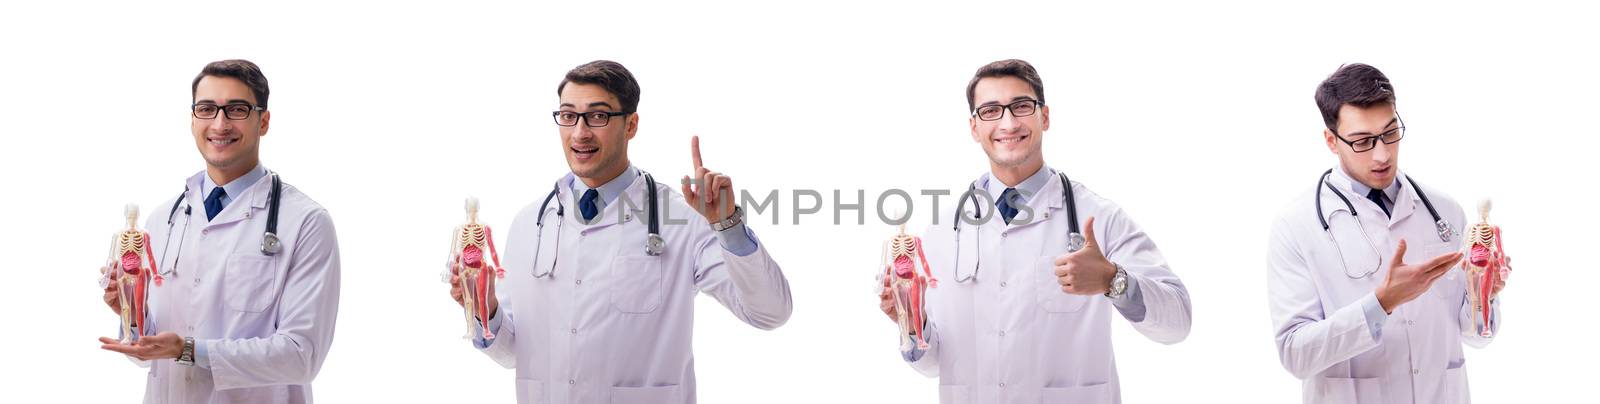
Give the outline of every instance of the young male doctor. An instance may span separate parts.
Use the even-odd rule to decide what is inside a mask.
[[[1381,71],[1366,64],[1349,64],[1341,67],[1317,87],[1315,100],[1324,120],[1323,141],[1337,159],[1336,166],[1321,175],[1316,187],[1305,191],[1280,213],[1271,230],[1268,257],[1269,306],[1282,366],[1303,382],[1303,401],[1310,403],[1469,403],[1462,344],[1483,347],[1491,340],[1477,335],[1469,311],[1465,274],[1453,269],[1460,260],[1465,217],[1459,205],[1447,195],[1399,171],[1398,154],[1406,126],[1397,111],[1394,87]],[[1491,303],[1498,319],[1499,302],[1495,298]],[[1493,286],[1497,294],[1503,282]]]
[[[1170,269],[1153,241],[1115,204],[1044,164],[1042,142],[1051,118],[1037,70],[1022,60],[1001,60],[981,67],[968,85],[971,135],[989,157],[991,170],[974,181],[952,211],[940,213],[939,221],[927,230],[922,242],[938,286],[927,290],[926,350],[914,349],[903,357],[916,371],[939,378],[942,403],[1120,403],[1120,393],[1111,342],[1111,322],[1114,316],[1130,322],[1135,329],[1154,341],[1170,345],[1186,338],[1192,322],[1188,290]],[[880,308],[894,322],[896,310],[886,289],[880,296]]]
[[[681,196],[669,184],[630,164],[627,147],[639,128],[639,86],[628,69],[613,61],[596,61],[572,68],[558,86],[559,109],[553,112],[561,148],[572,172],[556,180],[549,196],[531,204],[517,215],[506,240],[505,278],[489,301],[491,340],[477,336],[472,343],[500,365],[516,368],[517,398],[522,403],[693,403],[696,397],[691,341],[695,298],[701,291],[715,298],[741,320],[760,329],[774,329],[785,323],[793,310],[787,281],[776,263],[744,223],[742,211],[735,206],[731,177],[702,167],[697,139],[691,143],[694,177],[681,177]],[[450,296],[461,304],[461,287],[453,286]]]
[[[328,354],[334,331],[340,288],[340,258],[332,220],[326,210],[299,190],[283,182],[259,163],[259,143],[269,130],[268,83],[258,66],[246,60],[223,60],[206,65],[192,83],[191,131],[207,169],[187,179],[183,194],[151,210],[145,226],[163,284],[148,288],[149,335],[123,345],[117,338],[101,337],[104,349],[125,354],[151,368],[144,399],[145,403],[311,403],[311,384]],[[104,298],[114,313],[119,310],[117,291],[107,288]]]

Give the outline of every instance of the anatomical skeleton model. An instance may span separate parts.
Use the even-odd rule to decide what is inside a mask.
[[[937,280],[932,275],[922,248],[920,238],[906,234],[902,223],[899,233],[884,243],[884,271],[882,275],[887,281],[891,296],[894,302],[902,338],[901,351],[908,352],[914,347],[921,349],[929,349],[924,332],[926,317],[924,302],[927,288],[937,287]],[[922,270],[919,274],[916,263],[920,261]]]
[[[468,198],[466,202],[467,223],[456,228],[452,245],[452,251],[463,293],[463,305],[468,326],[468,336],[472,336],[472,330],[481,327],[484,339],[491,339],[495,336],[489,329],[488,324],[490,316],[488,305],[489,294],[493,293],[495,280],[504,277],[504,271],[500,264],[490,228],[477,222],[478,202],[476,198]],[[483,260],[483,253],[487,248],[493,263]]]
[[[159,287],[163,280],[157,269],[151,250],[149,234],[137,228],[139,209],[137,205],[129,204],[124,208],[128,227],[114,235],[106,266],[106,271],[101,279],[102,287],[110,287],[114,283],[119,299],[119,315],[121,322],[122,344],[135,342],[140,335],[152,335],[146,326],[148,311],[147,304],[148,288],[152,282]],[[143,266],[148,261],[149,267]]]
[[[1474,323],[1480,335],[1486,337],[1492,336],[1492,310],[1490,301],[1493,297],[1495,284],[1502,282],[1510,272],[1509,259],[1502,247],[1499,227],[1487,223],[1491,202],[1486,199],[1479,203],[1480,221],[1467,230],[1466,245],[1469,260],[1463,266],[1468,275],[1468,299],[1471,306]]]

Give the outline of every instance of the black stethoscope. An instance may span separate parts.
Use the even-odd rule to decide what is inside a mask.
[[[1070,181],[1065,173],[1057,172],[1063,189],[1062,196],[1066,204],[1068,217],[1068,252],[1075,252],[1083,248],[1085,244],[1085,239],[1079,228],[1074,194],[1072,190]],[[953,228],[955,232],[955,262],[957,266],[957,283],[963,283],[974,279],[981,265],[981,254],[972,272],[964,277],[959,274],[960,252],[961,252],[960,243],[961,222],[965,220],[961,215],[961,207],[957,206]],[[982,207],[977,198],[977,182],[970,185],[966,195],[974,208],[973,213],[974,221],[982,221]],[[981,237],[981,229],[975,237]],[[981,247],[981,238],[977,242]]]
[[[260,252],[266,256],[273,256],[281,251],[281,244],[279,239],[276,235],[282,183],[278,175],[274,172],[269,172],[271,187],[269,195],[269,209],[266,227],[261,241]],[[179,237],[179,250],[176,257],[181,258],[181,249],[183,245],[183,241],[192,218],[190,205],[186,203],[186,195],[189,190],[187,186],[169,210],[168,229],[162,252],[161,262],[166,263],[166,255],[170,248],[172,232],[175,226],[175,216],[181,206],[185,215],[185,221],[183,229]],[[169,277],[175,273],[176,261],[173,261],[160,270],[162,276]]]
[[[1316,189],[1315,204],[1317,217],[1322,228],[1339,255],[1347,276],[1352,279],[1366,278],[1381,269],[1381,254],[1370,238],[1359,218],[1352,203],[1344,194],[1326,180],[1334,171],[1330,168],[1321,175]],[[1332,191],[1346,206],[1351,217],[1356,223],[1360,232],[1365,239],[1373,253],[1379,260],[1372,269],[1360,275],[1354,275],[1349,272],[1349,264],[1345,261],[1342,248],[1332,234],[1331,227],[1324,214],[1321,201],[1322,189],[1325,187]],[[1454,232],[1449,223],[1441,217],[1429,199],[1422,190],[1410,177],[1406,176],[1406,180],[1411,186],[1433,219],[1436,226],[1436,231],[1441,241],[1449,242]]]
[[[650,174],[642,170],[638,170],[644,179],[647,190],[648,215],[647,222],[647,237],[645,243],[645,253],[650,256],[660,256],[664,251],[664,240],[660,235],[658,214],[656,182]],[[540,272],[539,258],[542,253],[545,220],[548,206],[552,200],[558,199],[560,184],[556,184],[544,200],[539,209],[539,216],[536,222],[539,235],[536,245],[533,274],[535,278],[543,278],[548,277],[553,273],[557,262],[553,260],[548,269]],[[558,260],[559,256],[560,231],[564,220],[564,204],[557,200],[556,219],[556,243],[555,248]]]

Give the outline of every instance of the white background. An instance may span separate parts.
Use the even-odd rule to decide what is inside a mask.
[[[117,320],[100,301],[95,273],[126,202],[160,214],[185,178],[204,167],[188,131],[189,80],[210,60],[245,57],[260,64],[271,81],[273,126],[263,143],[263,162],[328,208],[337,223],[343,258],[343,288],[336,342],[313,388],[321,402],[431,402],[475,398],[510,402],[513,377],[460,340],[463,320],[436,275],[465,195],[482,198],[485,220],[504,228],[518,208],[541,197],[566,170],[553,123],[554,88],[566,69],[600,57],[625,63],[642,83],[641,131],[630,147],[635,164],[670,179],[689,171],[688,136],[701,134],[706,164],[757,195],[778,188],[788,213],[793,189],[849,190],[866,189],[870,203],[883,189],[957,188],[988,169],[985,157],[969,136],[963,88],[978,65],[1011,56],[1032,61],[1042,72],[1054,125],[1045,140],[1046,161],[1123,206],[1154,237],[1193,295],[1194,329],[1187,341],[1167,347],[1143,339],[1122,321],[1112,327],[1126,402],[1293,402],[1301,385],[1278,365],[1265,301],[1265,245],[1270,217],[1335,161],[1318,136],[1322,124],[1311,97],[1316,84],[1343,62],[1373,63],[1393,79],[1407,125],[1400,168],[1467,204],[1491,195],[1517,270],[1504,294],[1504,333],[1488,349],[1467,351],[1473,397],[1481,403],[1571,401],[1595,375],[1594,125],[1599,90],[1594,9],[1521,2],[1483,5],[1302,2],[1131,4],[907,3],[878,5],[857,1],[782,6],[625,4],[276,5],[264,2],[45,4],[10,2],[0,8],[0,168],[3,177],[3,257],[12,262],[0,293],[8,364],[3,401],[132,402],[142,395],[145,371],[98,347],[95,337],[112,334]],[[767,333],[742,324],[711,299],[698,299],[695,353],[702,402],[933,402],[938,381],[921,377],[898,359],[892,325],[877,309],[872,281],[880,243],[894,231],[868,214],[868,225],[831,225],[831,213],[773,225],[769,215],[750,220],[791,281],[796,309],[788,325]],[[917,230],[931,218],[918,209]]]

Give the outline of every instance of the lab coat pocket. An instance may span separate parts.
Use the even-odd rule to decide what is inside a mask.
[[[679,403],[684,401],[679,386],[675,385],[668,386],[642,387],[612,387],[610,403],[625,404]]]
[[[1443,382],[1440,386],[1439,403],[1465,403],[1470,401],[1465,399],[1463,394],[1467,387],[1467,378],[1462,366],[1464,361],[1451,364],[1456,367],[1445,368]]]
[[[1080,311],[1087,302],[1088,296],[1073,295],[1064,292],[1055,274],[1054,256],[1041,256],[1036,259],[1032,276],[1035,278],[1037,302],[1044,311],[1052,313],[1067,313]]]
[[[537,404],[545,402],[544,384],[541,380],[525,379],[518,378],[516,381],[517,394],[519,403],[528,403]]]
[[[1318,380],[1317,393],[1314,399],[1307,402],[1330,403],[1378,403],[1382,401],[1381,381],[1377,378],[1357,378],[1323,377]]]
[[[662,281],[663,283],[661,256],[624,256],[616,258],[611,269],[611,282],[610,299],[614,308],[625,313],[649,313],[655,311],[662,300]]]
[[[1112,402],[1111,395],[1106,383],[1099,383],[1090,385],[1041,389],[1042,403],[1107,403]]]
[[[237,311],[255,313],[263,311],[274,301],[276,295],[273,291],[273,286],[276,276],[275,257],[245,253],[232,256],[226,263],[223,294],[228,308]]]
[[[939,385],[940,404],[969,404],[971,401],[969,394],[969,388],[965,385]]]

